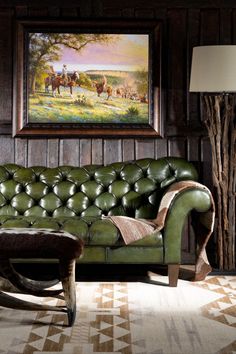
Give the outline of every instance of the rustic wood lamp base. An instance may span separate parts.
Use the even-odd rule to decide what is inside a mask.
[[[218,245],[217,249],[219,269],[230,270],[235,269],[236,265],[235,248],[236,241],[235,226],[236,198],[236,193],[235,189],[236,185],[236,124],[234,108],[234,94],[202,95],[204,105],[206,109],[205,124],[207,128],[211,145],[212,153],[212,172],[213,182],[216,192],[217,209],[216,228],[218,239]]]

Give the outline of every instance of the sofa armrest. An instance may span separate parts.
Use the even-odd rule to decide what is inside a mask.
[[[164,260],[165,264],[181,264],[181,242],[183,230],[187,217],[192,210],[195,210],[200,213],[207,213],[211,210],[212,206],[212,198],[210,193],[207,189],[203,189],[199,187],[193,187],[180,191],[173,199],[166,216],[164,230]]]

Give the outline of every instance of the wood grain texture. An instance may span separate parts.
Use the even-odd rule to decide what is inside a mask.
[[[170,156],[174,156],[179,157],[186,158],[187,144],[187,142],[185,138],[172,138],[168,140],[168,155]]]
[[[45,7],[40,6],[36,7],[31,7],[31,5],[28,9],[28,13],[30,17],[36,17],[41,18],[39,17],[44,17],[48,16],[48,7],[45,6]]]
[[[221,9],[220,12],[220,43],[225,44],[223,45],[228,45],[232,43],[232,13],[233,13],[232,9]]]
[[[135,142],[135,149],[136,153],[135,158],[138,159],[146,158],[147,157],[154,158],[155,153],[153,152],[155,151],[154,146],[154,140],[152,139],[147,140],[141,139],[137,139]]]
[[[28,14],[28,7],[25,5],[16,5],[15,8],[15,12],[16,18],[26,17]]]
[[[236,8],[235,0],[207,0],[209,1],[203,0],[154,0],[118,0],[120,1],[114,0],[111,4],[111,0],[101,0],[101,3],[105,8],[113,6],[115,8],[125,8],[126,6],[146,8],[151,8],[155,7],[162,8],[215,8]],[[65,7],[72,6],[70,7],[78,6],[81,2],[87,0],[70,0],[69,4],[63,0],[50,0],[50,6],[56,6]],[[28,5],[41,6],[48,6],[49,0],[25,0],[24,3]],[[0,0],[0,7],[10,7],[15,6],[18,1],[18,3],[21,1],[11,0]]]
[[[208,188],[212,190],[213,186],[212,181],[212,173],[211,175],[212,169],[212,160],[211,153],[210,142],[208,137],[205,137],[201,139],[201,165],[202,169],[201,174],[201,178],[208,187]]]
[[[0,135],[0,163],[15,162],[25,166],[29,165],[44,164],[54,167],[58,164],[79,165],[90,163],[100,164],[146,157],[161,157],[169,155],[181,156],[193,161],[200,173],[200,180],[210,188],[213,188],[211,174],[211,159],[210,146],[206,130],[203,123],[203,108],[198,94],[188,92],[192,47],[197,45],[224,44],[236,44],[236,0],[188,0],[113,0],[71,0],[67,2],[60,0],[24,0],[20,2],[15,0],[0,0]],[[164,131],[165,135],[164,139],[154,138],[133,138],[126,136],[119,138],[106,139],[95,135],[92,139],[84,137],[81,139],[75,138],[47,139],[12,139],[10,123],[12,118],[13,80],[12,66],[13,60],[13,15],[18,19],[27,18],[31,19],[44,18],[48,16],[55,19],[105,19],[109,22],[113,19],[128,19],[132,20],[153,19],[162,19],[163,39],[162,43],[163,55],[163,65],[162,69],[164,100],[163,108],[166,118]],[[194,238],[190,227],[186,234],[184,241],[184,258],[187,261],[194,258]]]
[[[45,166],[47,163],[47,140],[37,139],[33,140],[29,140],[28,143],[28,166],[38,165],[41,166]]]
[[[91,164],[91,157],[92,153],[91,148],[91,139],[80,139],[80,151],[79,158],[80,166]]]
[[[59,140],[57,139],[48,139],[47,144],[47,166],[50,167],[54,167],[58,166],[59,162]]]
[[[134,17],[135,12],[134,8],[127,7],[127,8],[122,9],[122,17],[126,18],[130,18]]]
[[[104,140],[104,164],[106,165],[110,163],[115,162],[122,161],[122,151],[121,140],[119,139],[108,139]]]
[[[234,10],[232,10],[232,44],[236,44],[236,9]]]
[[[73,8],[69,7],[70,8],[62,8],[61,11],[61,17],[64,17],[68,19],[71,18],[72,20],[78,17],[78,10],[77,8]]]
[[[77,139],[62,139],[60,142],[59,165],[73,165],[78,166],[79,164],[79,140]]]
[[[123,161],[127,161],[134,160],[135,158],[135,140],[133,139],[123,139],[122,144],[122,154],[123,158],[122,159]]]
[[[15,163],[21,165],[25,167],[27,167],[27,161],[28,147],[28,143],[27,139],[16,139],[14,140],[15,146]]]
[[[95,164],[103,164],[103,140],[101,139],[92,139],[92,163]]]
[[[201,35],[200,37],[201,45],[215,45],[219,43],[219,36],[220,32],[219,28],[220,22],[220,16],[219,9],[205,9],[201,11]]]
[[[145,7],[143,8],[137,9],[135,12],[135,17],[138,18],[150,18],[150,19],[154,18],[155,13],[154,9],[148,9]]]
[[[187,93],[186,91],[187,97],[187,116],[188,124],[196,126],[200,125],[200,102],[199,95],[195,93],[189,93],[188,90],[189,85],[191,68],[192,52],[192,47],[199,45],[200,33],[200,9],[191,9],[188,13],[188,32],[187,36],[188,38],[187,61]]]
[[[4,164],[10,162],[14,162],[14,141],[11,137],[3,136],[2,136],[0,140],[0,164]]]
[[[60,8],[57,6],[49,6],[48,9],[48,15],[53,18],[56,18],[60,16]]]
[[[167,112],[167,119],[168,123],[177,125],[183,124],[186,120],[186,48],[187,20],[187,13],[185,9],[172,9],[168,11],[168,27],[169,31],[168,46],[168,86],[167,99],[168,103]]]
[[[199,141],[199,137],[189,137],[187,140],[187,157],[189,161],[194,162],[198,162],[200,157],[199,152],[200,152]]]
[[[216,210],[217,212],[216,227],[218,238],[218,256],[220,269],[230,270],[235,269],[236,264],[235,253],[235,211],[236,207],[235,200],[236,174],[236,155],[235,151],[236,143],[236,125],[233,112],[234,112],[235,103],[233,95],[209,95],[203,97],[207,113],[205,123],[209,133],[212,155],[212,162],[213,182],[216,192]]]
[[[164,156],[168,156],[168,143],[167,139],[156,139],[155,142],[155,158],[160,158]]]
[[[1,35],[0,40],[0,97],[0,120],[3,121],[10,122],[12,117],[12,79],[13,75],[12,70],[13,47],[12,42],[12,17],[13,15],[11,9],[3,11],[2,12],[0,8],[0,31]]]

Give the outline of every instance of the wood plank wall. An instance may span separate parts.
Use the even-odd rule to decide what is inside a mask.
[[[202,121],[204,119],[198,95],[188,93],[192,47],[201,44],[233,44],[236,40],[236,3],[231,0],[220,1],[180,0],[153,1],[149,0],[86,0],[65,2],[60,0],[54,1],[45,0],[29,1],[0,0],[0,163],[13,162],[24,166],[37,165],[57,166],[58,164],[81,165],[93,163],[98,164],[149,157],[174,156],[181,156],[195,163],[200,172],[202,182],[211,187],[211,158],[209,142]],[[10,136],[12,116],[13,56],[14,18],[67,18],[106,18],[107,20],[115,18],[124,19],[157,19],[163,21],[163,46],[164,58],[162,70],[164,85],[163,90],[165,98],[164,111],[164,138],[141,138],[105,139],[100,137],[77,139],[49,138],[25,139],[14,139]],[[183,249],[186,254],[185,260],[191,259],[194,252],[194,242],[186,237],[183,242]]]

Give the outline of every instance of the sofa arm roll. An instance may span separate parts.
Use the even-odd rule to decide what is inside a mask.
[[[200,213],[207,213],[211,211],[212,205],[212,198],[210,194],[207,189],[198,188],[198,187],[187,189],[180,192],[173,200],[170,206],[166,217],[164,229],[164,264],[181,264],[181,244],[183,229],[188,216],[191,211],[195,210]]]

